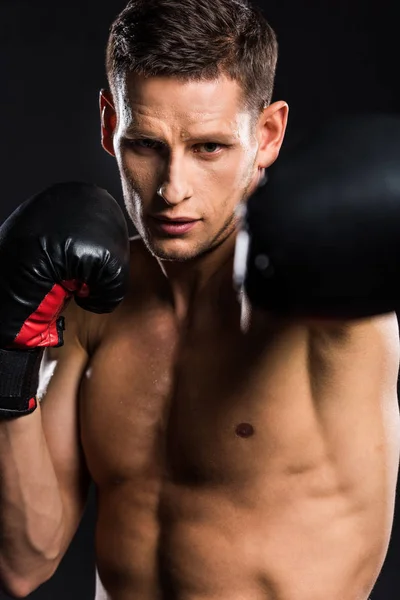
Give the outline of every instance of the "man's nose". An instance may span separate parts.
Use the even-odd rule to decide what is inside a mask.
[[[192,186],[188,183],[188,173],[183,164],[182,160],[175,159],[170,161],[164,181],[159,189],[162,193],[160,193],[168,205],[177,205],[190,198],[193,194]]]

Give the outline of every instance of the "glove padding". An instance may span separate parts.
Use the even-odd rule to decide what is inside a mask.
[[[375,114],[337,117],[311,131],[306,139],[290,150],[284,151],[268,173],[268,182],[249,199],[236,251],[243,252],[243,238],[248,232],[249,240],[245,262],[236,256],[235,282],[243,285],[252,304],[279,313],[316,317],[347,318],[365,317],[397,310],[399,306],[400,248],[400,119],[394,115]]]
[[[11,347],[28,348],[62,345],[62,327],[57,325],[57,318],[67,301],[74,293],[76,302],[84,309],[97,313],[111,312],[121,301],[126,291],[129,268],[129,241],[126,221],[119,205],[105,190],[91,184],[71,182],[57,184],[39,193],[21,205],[8,219],[0,229],[0,348]]]

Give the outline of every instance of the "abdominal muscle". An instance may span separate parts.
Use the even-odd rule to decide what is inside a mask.
[[[149,491],[147,507],[133,501],[137,495],[136,486],[131,483],[119,483],[114,489],[100,490],[96,542],[99,573],[113,600],[239,600],[366,600],[382,562],[386,544],[384,516],[366,506],[358,505],[344,492],[326,489],[320,496],[300,491],[299,487],[307,487],[305,480],[299,485],[299,476],[293,475],[293,491],[288,481],[253,489],[254,500],[235,499],[234,489],[228,492],[170,486],[164,492],[163,506],[159,506]]]

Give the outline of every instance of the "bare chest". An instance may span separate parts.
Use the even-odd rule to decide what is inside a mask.
[[[80,407],[83,444],[89,467],[95,480],[130,480],[141,476],[159,481],[162,476],[180,483],[218,486],[255,476],[265,471],[265,456],[280,456],[286,446],[296,452],[296,437],[299,444],[309,435],[312,425],[312,410],[308,410],[310,394],[307,364],[307,341],[303,329],[242,333],[239,328],[227,330],[222,326],[205,327],[177,336],[173,329],[163,323],[143,321],[135,327],[115,327],[102,341],[95,352],[82,382]]]

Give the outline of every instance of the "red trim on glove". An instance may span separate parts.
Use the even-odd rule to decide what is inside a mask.
[[[63,281],[60,284],[55,284],[45,297],[34,313],[26,320],[14,341],[13,346],[26,348],[45,347],[53,347],[59,345],[60,341],[57,326],[57,319],[74,293],[81,297],[87,297],[89,294],[89,289],[86,283],[82,284],[75,280]]]

